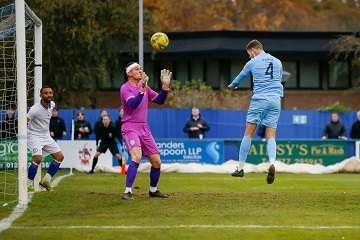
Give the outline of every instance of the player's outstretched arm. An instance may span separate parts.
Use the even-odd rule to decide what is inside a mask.
[[[230,84],[228,87],[230,89],[236,89],[240,83],[244,81],[247,76],[251,73],[251,60],[247,63],[246,63],[243,69],[238,75]]]

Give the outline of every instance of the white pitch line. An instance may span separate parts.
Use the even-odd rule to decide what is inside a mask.
[[[1,220],[0,223],[0,233],[5,230],[9,228],[11,228],[11,224],[17,219],[21,217],[21,216],[27,209],[27,205],[25,205],[17,204],[15,208],[10,216]],[[68,174],[56,178],[52,183],[52,187],[56,187],[57,185],[63,178],[73,175],[74,174]],[[30,202],[32,198],[33,194],[34,193],[28,193],[28,202]]]
[[[313,229],[317,230],[326,229],[360,229],[360,226],[279,226],[273,225],[275,226],[255,225],[186,225],[164,226],[138,226],[133,226],[49,226],[45,227],[31,226],[27,227],[23,226],[15,227],[11,227],[11,229],[168,229],[191,228],[224,228],[253,229]]]

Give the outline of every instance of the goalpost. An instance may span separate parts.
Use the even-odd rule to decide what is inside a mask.
[[[0,112],[1,126],[0,147],[0,194],[3,194],[3,202],[15,199],[17,194],[18,203],[24,205],[28,204],[27,183],[27,176],[28,160],[31,156],[27,149],[27,124],[26,119],[27,109],[35,102],[39,101],[39,93],[42,83],[42,22],[23,0],[15,0],[15,4],[0,7]],[[15,109],[15,118],[17,114],[17,127],[9,124],[10,120],[7,119],[9,108]],[[35,182],[40,180],[41,172],[39,167],[38,176]],[[9,134],[15,131],[16,136]],[[38,188],[38,184],[33,185]]]

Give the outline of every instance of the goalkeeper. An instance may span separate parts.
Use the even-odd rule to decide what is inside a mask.
[[[112,154],[112,155],[116,157],[119,163],[119,167],[120,165],[121,167],[122,161],[117,144],[115,140],[115,136],[119,141],[122,145],[121,138],[122,137],[118,136],[118,135],[116,127],[112,124],[110,124],[110,120],[109,116],[105,115],[102,118],[102,125],[99,125],[98,128],[96,136],[96,149],[97,147],[96,153],[93,159],[92,165],[92,169],[88,172],[88,174],[92,174],[94,173],[94,169],[98,161],[98,157],[103,153],[104,153],[109,149]],[[99,140],[101,139],[100,145],[98,147]]]
[[[124,110],[124,114],[122,118],[122,135],[129,153],[131,157],[131,161],[128,167],[126,181],[126,187],[122,199],[127,200],[133,199],[132,192],[132,186],[137,174],[137,172],[142,156],[147,157],[151,164],[150,179],[149,196],[159,198],[167,198],[168,196],[162,193],[156,188],[160,177],[160,169],[161,165],[160,152],[152,135],[149,127],[147,123],[147,116],[148,102],[150,101],[159,104],[163,104],[167,97],[172,73],[168,70],[164,69],[161,72],[162,91],[158,93],[153,90],[147,85],[149,78],[142,70],[141,66],[137,63],[131,62],[125,68],[128,80],[125,84],[123,84],[120,90],[121,103]]]

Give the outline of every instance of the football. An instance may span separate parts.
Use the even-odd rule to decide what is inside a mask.
[[[168,47],[169,43],[169,39],[166,34],[161,32],[158,32],[153,34],[150,40],[150,43],[153,49],[160,51],[163,50]]]

